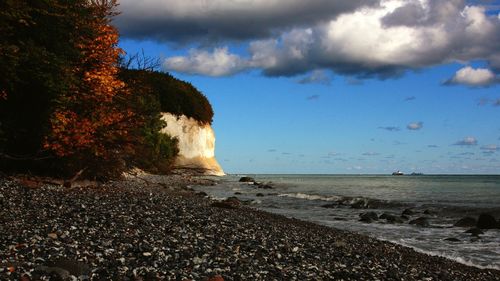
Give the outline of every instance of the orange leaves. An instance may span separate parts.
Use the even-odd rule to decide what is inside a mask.
[[[111,14],[111,6],[93,7],[95,14],[91,19],[81,20],[80,26],[92,29],[91,34],[82,34],[74,46],[81,54],[81,60],[71,69],[75,75],[81,82],[73,86],[72,90],[62,97],[60,106],[53,115],[51,123],[51,133],[46,140],[44,147],[55,152],[59,156],[63,157],[81,153],[91,153],[96,156],[106,158],[106,155],[122,147],[123,143],[127,141],[129,122],[134,113],[120,102],[120,97],[128,94],[124,83],[117,78],[118,69],[117,64],[119,56],[123,51],[117,47],[118,39],[118,31],[109,24],[109,20],[106,16]]]

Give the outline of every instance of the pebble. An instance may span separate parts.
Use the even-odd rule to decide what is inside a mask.
[[[3,213],[7,216],[0,224],[0,280],[55,280],[54,273],[69,280],[207,280],[211,281],[232,280],[410,280],[499,280],[500,271],[471,267],[442,258],[418,253],[411,249],[357,234],[271,214],[238,204],[236,198],[229,201],[232,208],[212,206],[214,201],[183,189],[181,184],[157,176],[158,186],[130,180],[103,184],[97,187],[81,187],[59,188],[44,186],[30,190],[30,199],[26,198],[23,188],[13,181],[0,178],[0,193],[3,199]],[[191,183],[192,179],[180,178]]]

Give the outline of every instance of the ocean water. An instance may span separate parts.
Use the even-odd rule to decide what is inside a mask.
[[[399,176],[373,175],[248,175],[263,183],[272,183],[273,189],[260,189],[253,185],[237,182],[242,175],[232,175],[217,179],[221,182],[217,186],[203,187],[195,187],[196,190],[202,190],[217,200],[234,196],[256,208],[274,213],[309,221],[337,228],[360,233],[413,248],[421,252],[442,256],[473,266],[500,269],[500,229],[488,230],[477,238],[465,232],[468,228],[453,227],[454,223],[467,215],[477,218],[480,213],[486,212],[500,220],[500,176],[444,175]],[[411,209],[414,213],[406,222],[390,224],[383,220],[367,223],[359,221],[361,213],[372,211],[380,215],[385,213],[400,216],[405,209]],[[424,216],[430,223],[430,227],[421,227],[408,224],[409,220],[415,219]],[[446,238],[457,238],[458,242],[445,241]]]

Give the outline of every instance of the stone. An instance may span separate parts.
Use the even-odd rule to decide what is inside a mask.
[[[210,281],[224,281],[223,277],[220,275],[214,275],[214,276],[206,278],[203,280]]]
[[[456,238],[452,237],[444,239],[444,241],[455,242],[460,242],[460,240]]]
[[[273,189],[273,187],[271,185],[267,184],[262,184],[258,185],[258,188],[263,189]]]
[[[476,224],[477,228],[484,229],[492,229],[497,228],[497,222],[493,216],[489,214],[485,213],[481,213],[483,214],[480,214]]]
[[[466,231],[465,232],[465,233],[469,233],[474,236],[478,236],[482,234],[484,234],[484,233],[481,229],[477,228],[472,228]]]
[[[464,217],[456,222],[453,226],[458,227],[472,227],[476,226],[477,222],[475,218],[469,217]]]
[[[410,221],[409,224],[414,225],[416,225],[422,227],[429,227],[430,225],[428,219],[424,217],[420,217],[416,219]]]
[[[365,212],[367,213],[362,213],[358,216],[360,216],[360,221],[370,223],[373,221],[378,220],[378,215],[374,212]]]
[[[405,209],[402,213],[402,215],[405,215],[410,216],[415,214],[415,212],[413,210],[409,209]]]
[[[403,219],[397,216],[390,214],[384,213],[378,218],[383,219],[384,219],[389,223],[402,223],[404,222]]]
[[[236,197],[230,197],[222,201],[213,202],[211,205],[213,207],[229,209],[235,209],[240,207],[241,203],[241,201]]]
[[[239,180],[239,182],[247,182],[245,183],[255,182],[255,179],[251,177],[248,177],[244,176],[246,177],[241,177]]]
[[[257,193],[256,196],[259,197],[264,197],[264,194],[260,193]]]
[[[47,236],[52,239],[54,239],[54,240],[58,238],[58,237],[57,233],[49,233]]]

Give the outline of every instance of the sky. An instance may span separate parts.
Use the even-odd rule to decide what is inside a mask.
[[[160,58],[162,70],[193,84],[210,100],[215,112],[213,126],[216,136],[216,157],[226,173],[371,174],[387,174],[397,170],[430,174],[500,174],[500,1],[492,0],[307,0],[120,0],[118,9],[121,13],[113,21],[121,35],[120,47],[131,55],[143,52],[147,56]]]

